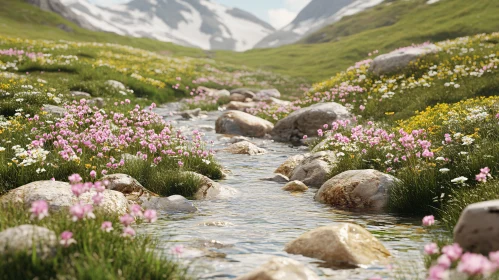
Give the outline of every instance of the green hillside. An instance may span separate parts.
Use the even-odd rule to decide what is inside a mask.
[[[95,32],[84,29],[54,13],[40,10],[39,8],[26,3],[22,0],[0,0],[0,35],[34,39],[66,40],[90,42],[96,42],[113,43],[135,47],[151,51],[161,52],[172,55],[195,57],[206,57],[205,52],[201,49],[185,47],[165,42],[161,42],[153,39],[126,37],[106,32]],[[72,31],[66,31],[61,28],[63,28]]]
[[[431,5],[426,4],[427,0],[396,0],[386,2],[377,7],[347,18],[321,30],[307,38],[302,43],[271,49],[259,49],[235,54],[224,51],[216,52],[215,59],[236,64],[262,68],[296,77],[303,77],[315,82],[326,78],[348,67],[356,61],[366,58],[369,52],[377,50],[383,53],[395,48],[428,41],[439,41],[452,38],[480,33],[493,32],[499,30],[499,1],[493,0],[470,1],[464,0],[443,0]]]

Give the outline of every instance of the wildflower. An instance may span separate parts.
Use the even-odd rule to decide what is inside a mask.
[[[71,185],[71,190],[76,197],[80,197],[81,195],[87,191],[84,184],[78,183],[79,184],[75,184]]]
[[[427,280],[439,280],[448,279],[449,272],[448,271],[445,267],[439,265],[435,265],[429,268],[429,278],[428,276]]]
[[[78,183],[82,181],[82,177],[78,174],[74,174],[68,177],[69,181],[73,184]]]
[[[184,163],[183,162],[179,160],[178,163],[178,165],[179,167],[183,167]]]
[[[149,209],[144,212],[144,217],[148,222],[152,223],[156,221],[157,219],[157,214],[155,210]]]
[[[136,235],[134,234],[136,234],[134,229],[128,226],[126,226],[123,230],[122,236],[125,237],[132,237]]]
[[[106,231],[104,232],[109,232],[113,230],[112,223],[113,222],[108,221],[104,221],[106,222],[103,222],[101,226],[101,230]]]
[[[363,111],[365,110],[365,106],[364,105],[360,105],[359,108],[362,112]]]
[[[93,206],[89,204],[85,205],[82,205],[81,202],[70,207],[70,213],[72,216],[72,220],[75,222],[79,220],[82,220],[86,218],[92,219],[96,217],[93,213]]]
[[[452,262],[448,256],[444,254],[437,259],[437,263],[438,265],[448,269],[451,266]]]
[[[137,204],[135,204],[130,207],[130,212],[133,214],[131,215],[137,218],[138,217],[142,217],[143,215],[141,206]]]
[[[480,169],[480,174],[477,174],[476,176],[476,180],[483,183],[487,182],[487,178],[492,178],[492,176],[490,174],[490,169],[487,167]]]
[[[469,179],[463,176],[461,176],[456,178],[455,178],[451,180],[452,183],[459,184],[463,185],[464,183]]]
[[[305,135],[303,136],[303,140],[305,140],[309,137],[306,135]]]
[[[36,173],[39,174],[47,171],[43,168],[38,168],[37,170],[36,168]]]
[[[323,130],[322,129],[318,129],[317,132],[320,137],[324,136],[323,135]]]
[[[450,171],[450,169],[446,168],[442,168],[438,170],[440,171],[438,172],[445,173],[446,173]]]
[[[484,256],[480,254],[468,253],[464,253],[457,267],[457,271],[465,273],[470,276],[477,275],[486,275],[493,271],[493,266],[491,262]]]
[[[126,215],[121,216],[119,219],[122,224],[127,227],[132,224],[135,220],[134,217],[128,214],[124,214]]]
[[[90,175],[91,178],[95,178],[97,174],[95,170],[92,170],[89,175]]]
[[[442,253],[444,253],[451,261],[455,261],[459,259],[461,256],[463,251],[459,244],[455,243],[454,244],[445,246],[442,249]]]
[[[2,147],[0,147],[0,152],[2,152],[6,150],[6,148]]]
[[[461,139],[463,143],[463,145],[467,145],[465,146],[471,145],[474,141],[474,139],[472,137],[468,136],[463,136],[465,137],[461,137],[463,138]]]
[[[104,198],[104,196],[101,192],[97,192],[92,198],[94,204],[98,206],[99,205],[101,204]]]
[[[72,244],[76,244],[76,240],[71,237],[73,237],[73,233],[69,231],[65,231],[61,234],[60,238],[61,236],[60,244],[64,246],[64,247],[68,247]]]
[[[31,214],[31,218],[38,218],[38,220],[41,220],[49,215],[48,210],[48,204],[46,201],[42,200],[38,200],[33,202],[30,209]]]
[[[435,222],[435,220],[433,215],[428,215],[430,216],[425,216],[422,220],[423,225],[426,226],[432,226]]]
[[[430,255],[437,254],[439,251],[438,247],[436,243],[429,243],[424,246],[424,250],[426,254]]]

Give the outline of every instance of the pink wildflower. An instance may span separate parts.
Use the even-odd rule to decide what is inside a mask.
[[[425,216],[422,221],[424,227],[425,226],[432,226],[435,222],[435,220],[433,215],[428,215],[430,216]]]
[[[76,244],[76,240],[71,237],[73,237],[73,233],[69,231],[65,231],[61,233],[60,238],[61,238],[60,243],[62,245],[65,247],[69,247],[72,244]]]
[[[429,243],[424,246],[424,250],[426,254],[430,255],[437,254],[439,252],[438,245],[435,243]]]
[[[461,256],[463,251],[459,244],[455,243],[454,244],[445,246],[442,249],[442,253],[443,253],[448,256],[450,260],[454,261],[458,260]]]
[[[89,175],[90,175],[91,178],[96,178],[97,174],[95,170],[92,170]]]
[[[148,222],[152,223],[156,221],[157,219],[157,214],[155,210],[149,209],[144,212],[144,217]]]
[[[113,230],[112,223],[113,222],[108,221],[104,221],[106,222],[103,222],[101,226],[101,230],[106,231],[104,232],[109,232]]]
[[[477,275],[486,275],[493,271],[493,266],[491,262],[484,256],[480,254],[468,253],[462,254],[462,256],[457,268],[458,271],[465,273],[470,276]]]
[[[136,233],[134,229],[128,226],[126,226],[123,230],[122,236],[125,237],[131,237],[135,236]]]
[[[48,210],[48,204],[46,201],[42,200],[38,200],[33,202],[30,209],[31,214],[31,218],[36,218],[39,220],[41,220],[49,215]]]
[[[74,174],[68,177],[68,178],[70,182],[71,183],[73,184],[78,183],[82,181],[82,177],[78,174]]]
[[[143,215],[141,206],[137,204],[135,204],[130,207],[130,212],[131,210],[132,216],[133,216],[137,218],[138,217],[142,217]]]
[[[130,225],[135,221],[134,217],[128,214],[126,214],[122,216],[119,219],[120,221],[123,225],[128,227]]]

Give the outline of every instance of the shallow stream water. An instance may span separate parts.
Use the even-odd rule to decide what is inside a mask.
[[[336,210],[332,207],[315,202],[313,196],[317,188],[298,194],[281,191],[283,184],[260,180],[273,176],[274,170],[290,156],[308,152],[305,148],[296,148],[283,143],[276,143],[269,140],[253,139],[257,145],[268,150],[268,154],[259,156],[235,155],[221,152],[216,155],[217,160],[230,172],[229,177],[219,182],[239,190],[237,195],[227,199],[193,202],[199,210],[196,214],[180,214],[161,219],[155,224],[143,229],[163,241],[162,245],[166,251],[176,244],[182,244],[185,248],[184,254],[179,255],[181,259],[191,264],[192,271],[201,279],[231,279],[249,272],[268,261],[273,256],[283,256],[292,258],[310,266],[323,279],[368,279],[374,276],[380,276],[384,279],[413,279],[424,278],[422,246],[430,241],[430,236],[421,226],[421,219],[411,219],[389,214],[377,214],[355,213]],[[361,225],[377,237],[392,254],[392,265],[350,269],[334,269],[321,267],[321,261],[296,255],[290,255],[283,251],[285,244],[302,234],[317,227],[339,222],[349,222]],[[214,149],[220,149],[228,145],[228,138],[214,133],[214,124],[221,112],[210,112],[206,118],[190,120],[183,120],[178,116],[170,116],[166,113],[176,108],[172,105],[167,108],[160,108],[157,112],[174,122],[176,126],[186,131],[198,129],[204,132],[206,140],[214,140]]]

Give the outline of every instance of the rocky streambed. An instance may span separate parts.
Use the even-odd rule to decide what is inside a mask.
[[[232,279],[253,271],[274,257],[286,257],[295,260],[311,269],[322,279],[368,279],[379,275],[387,279],[398,277],[405,279],[424,277],[423,246],[431,240],[431,236],[420,226],[422,221],[384,213],[351,212],[339,210],[313,200],[318,188],[311,188],[304,192],[290,192],[280,189],[287,183],[261,180],[275,176],[274,171],[290,156],[308,153],[305,147],[297,147],[264,139],[249,139],[257,146],[266,150],[265,154],[250,155],[230,153],[223,151],[233,140],[230,136],[215,134],[215,122],[223,112],[211,112],[192,119],[185,119],[178,115],[170,116],[170,111],[177,109],[176,104],[171,104],[166,107],[158,108],[157,112],[183,129],[188,130],[198,129],[206,134],[206,140],[212,140],[214,147],[218,152],[216,158],[230,173],[220,183],[236,189],[237,193],[229,197],[216,200],[194,201],[194,205],[198,208],[198,212],[186,214],[178,213],[140,229],[160,239],[163,249],[169,252],[175,245],[181,245],[184,249],[178,258],[190,264],[191,269],[202,279]],[[344,222],[358,224],[374,235],[392,255],[389,262],[384,264],[366,265],[356,268],[328,264],[317,259],[285,253],[286,245],[303,234],[322,226],[338,225]],[[331,240],[324,240],[326,247]],[[370,248],[359,248],[360,252]],[[296,264],[286,264],[296,268]]]

